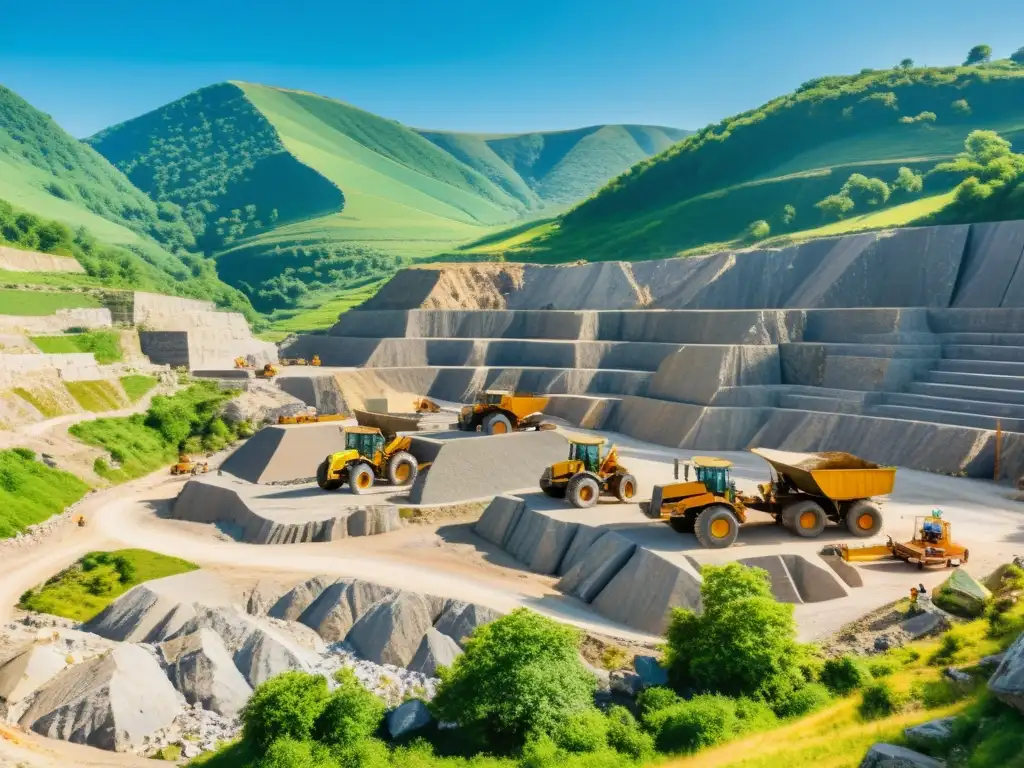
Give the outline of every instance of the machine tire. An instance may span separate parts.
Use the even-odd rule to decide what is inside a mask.
[[[591,474],[580,474],[570,480],[566,489],[566,496],[572,504],[578,508],[589,508],[596,504],[600,495],[600,484]]]
[[[856,501],[849,505],[845,513],[845,523],[847,528],[852,535],[859,538],[866,538],[878,534],[882,529],[883,521],[880,509],[873,503],[863,499]]]
[[[555,498],[564,499],[566,495],[567,485],[565,484],[551,484],[542,486],[543,491],[548,497]]]
[[[739,531],[739,522],[733,511],[727,506],[723,504],[712,504],[701,511],[695,521],[694,532],[701,545],[706,548],[727,548],[735,542]]]
[[[365,462],[358,462],[351,465],[348,470],[348,475],[349,483],[352,493],[359,495],[365,494],[371,490],[374,484],[375,476],[372,467]]]
[[[616,477],[614,487],[614,494],[621,503],[632,503],[637,491],[637,483],[635,477],[629,473],[625,473]]]
[[[694,534],[695,530],[695,519],[691,516],[687,515],[685,516],[675,516],[669,518],[669,523],[672,530],[678,533]]]
[[[513,432],[513,427],[510,419],[502,413],[492,413],[485,418],[483,422],[483,432],[489,435],[502,434],[507,434]]]
[[[337,480],[330,480],[327,475],[329,467],[329,461],[325,459],[318,467],[316,475],[317,483],[320,488],[325,491],[334,491],[341,487],[343,481]]]
[[[821,534],[827,523],[827,518],[824,508],[817,502],[812,499],[794,501],[783,510],[784,524],[797,535],[804,538],[815,538]]]
[[[389,461],[387,467],[387,476],[390,484],[396,486],[411,485],[416,481],[419,469],[417,460],[409,453],[405,451],[400,451],[393,455]]]

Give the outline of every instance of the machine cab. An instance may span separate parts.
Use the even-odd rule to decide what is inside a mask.
[[[582,462],[585,470],[594,473],[598,473],[601,466],[601,447],[606,441],[602,438],[575,438],[570,443],[569,459]]]
[[[695,479],[703,484],[710,493],[722,497],[729,498],[732,491],[731,470],[732,463],[727,460],[709,457],[694,457],[693,462],[695,473]]]
[[[373,459],[377,453],[383,450],[384,444],[384,437],[378,428],[364,427],[351,427],[345,430],[345,450],[354,450],[362,457]]]

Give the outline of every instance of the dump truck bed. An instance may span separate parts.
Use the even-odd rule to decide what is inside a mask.
[[[418,431],[420,422],[422,418],[421,414],[412,413],[408,414],[387,414],[354,409],[354,415],[359,425],[379,428],[384,435],[392,435],[402,432]]]
[[[786,475],[799,490],[812,495],[822,496],[838,501],[868,498],[891,493],[895,480],[896,467],[882,467],[847,453],[837,452],[815,453],[803,453],[754,448],[752,452],[764,459],[781,475]]]
[[[549,398],[545,396],[528,395],[516,393],[508,404],[510,411],[520,420],[528,416],[535,414],[542,413],[549,403]]]

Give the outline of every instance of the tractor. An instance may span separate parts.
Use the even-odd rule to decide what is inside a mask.
[[[204,474],[209,471],[208,462],[196,462],[185,454],[180,454],[178,458],[178,462],[170,467],[170,474],[175,476],[191,474],[192,475]]]
[[[416,459],[408,451],[412,440],[407,436],[394,436],[387,440],[379,428],[357,426],[344,429],[345,450],[328,455],[319,466],[316,475],[319,488],[328,491],[336,490],[348,481],[353,494],[368,493],[376,481],[385,479],[395,486],[410,485],[416,480],[420,467]]]
[[[463,407],[459,413],[458,428],[464,431],[482,431],[487,434],[501,434],[532,429],[541,429],[545,427],[540,421],[550,398],[529,393],[500,390],[486,390],[478,394],[474,403]]]
[[[587,508],[595,505],[602,494],[614,496],[622,503],[629,503],[636,496],[637,484],[635,477],[618,462],[616,446],[612,446],[602,459],[601,448],[606,442],[603,437],[570,437],[568,460],[555,463],[545,470],[540,480],[540,487],[549,497],[566,498],[577,508]]]

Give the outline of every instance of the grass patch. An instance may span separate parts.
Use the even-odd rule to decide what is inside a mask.
[[[41,588],[24,593],[18,604],[23,609],[65,617],[78,621],[87,621],[99,613],[116,598],[134,586],[143,582],[196,570],[199,566],[185,560],[140,549],[126,549],[109,552],[92,552],[50,579]]]
[[[31,337],[32,342],[44,353],[55,354],[80,353],[92,353],[99,364],[109,364],[123,360],[123,351],[120,344],[120,335],[113,331],[90,331],[82,333],[48,336],[37,336]]]
[[[0,450],[0,537],[7,538],[25,530],[28,526],[45,520],[82,498],[89,489],[88,485],[72,474],[51,468],[35,460],[34,454],[26,449]]]
[[[19,387],[14,387],[13,392],[26,401],[42,414],[46,418],[53,418],[63,414],[64,412],[57,400],[46,395],[49,393],[41,392],[35,392]]]
[[[290,333],[306,333],[328,329],[336,323],[340,314],[360,305],[374,296],[388,279],[382,279],[336,293],[326,300],[321,297],[319,301],[305,301],[295,310],[277,310],[271,316],[269,332],[260,336],[266,340],[279,341]]]
[[[66,382],[65,386],[77,402],[86,410],[93,412],[102,412],[120,409],[126,405],[124,399],[113,384],[107,381],[97,380],[91,381]]]
[[[141,399],[158,384],[158,378],[145,375],[130,375],[122,377],[120,380],[127,396],[132,403],[138,402]]]
[[[58,309],[89,308],[98,308],[102,306],[98,300],[91,296],[83,293],[61,292],[31,291],[12,289],[0,289],[0,314],[22,316],[39,316],[54,315]]]

